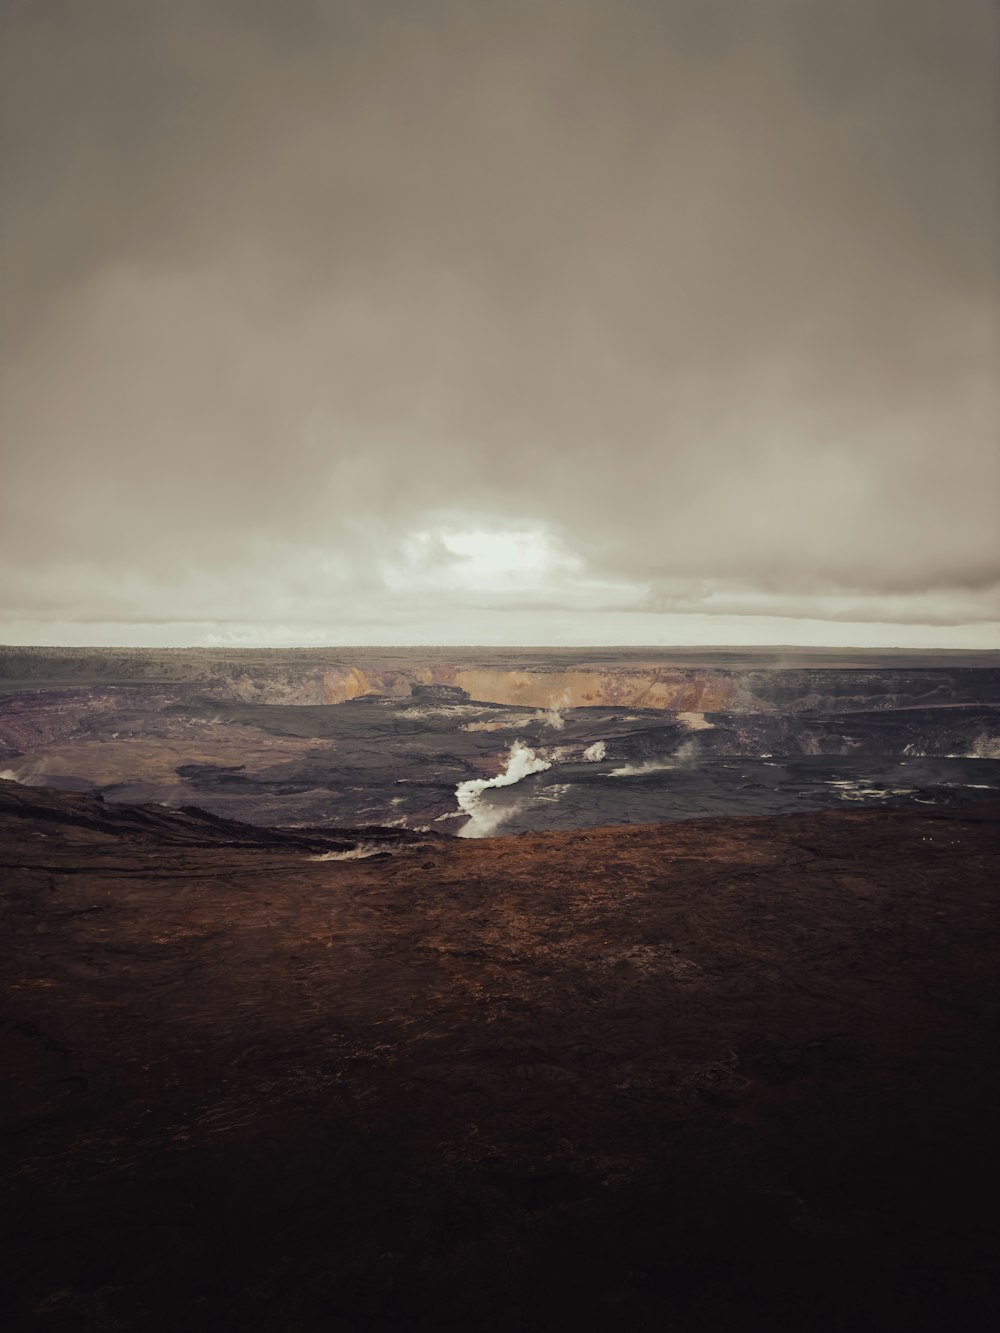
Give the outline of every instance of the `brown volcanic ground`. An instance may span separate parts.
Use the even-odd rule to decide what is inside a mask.
[[[96,1330],[700,1330],[925,1330],[989,1328],[995,1315],[998,851],[996,802],[944,811],[890,809],[405,845],[385,860],[315,861],[324,834],[248,829],[188,812],[105,806],[95,798],[0,784],[0,846],[6,955],[2,1036],[8,1073],[4,1171],[12,1207],[3,1237],[11,1327]]]

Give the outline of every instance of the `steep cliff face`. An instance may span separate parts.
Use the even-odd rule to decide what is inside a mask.
[[[743,692],[740,682],[730,674],[708,674],[652,669],[605,671],[584,669],[558,672],[530,671],[497,671],[474,669],[455,671],[451,680],[474,699],[492,703],[543,708],[614,707],[651,708],[681,711],[731,711]]]
[[[322,674],[323,701],[327,703],[339,703],[368,694],[383,692],[374,687],[364,672],[355,668],[347,671],[327,671]]]
[[[240,674],[219,681],[220,692],[248,703],[297,705],[338,704],[366,696],[405,697],[429,683],[458,688],[474,701],[537,708],[618,707],[666,709],[680,711],[755,711],[762,706],[733,675],[647,669],[606,671],[583,669],[566,671],[471,669],[441,660],[429,668],[394,671],[379,670],[377,666],[320,668],[300,677],[279,668],[263,674]]]
[[[482,703],[547,710],[599,707],[700,713],[761,714],[776,712],[879,711],[904,707],[926,707],[987,702],[1000,697],[1000,672],[929,670],[920,672],[839,670],[807,671],[714,670],[643,665],[604,668],[585,666],[564,670],[536,668],[498,668],[438,660],[431,665],[385,670],[376,661],[369,666],[335,666],[299,674],[277,664],[268,672],[224,678],[215,686],[219,695],[251,703],[297,705],[338,704],[368,696],[405,698],[426,688],[429,683],[459,690],[470,699]]]
[[[406,697],[429,676],[429,672],[418,670],[401,672],[380,670],[375,667],[364,668],[339,666],[314,669],[303,675],[280,665],[261,673],[222,677],[217,684],[217,692],[226,697],[234,696],[246,703],[312,706],[317,705],[334,705],[367,696]]]

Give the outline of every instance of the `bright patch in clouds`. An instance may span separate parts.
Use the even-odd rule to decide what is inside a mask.
[[[382,573],[387,586],[394,590],[437,588],[480,593],[499,593],[517,590],[539,590],[582,574],[584,563],[543,530],[509,530],[465,529],[439,532],[419,531],[411,534],[402,544],[400,561],[387,566]]]

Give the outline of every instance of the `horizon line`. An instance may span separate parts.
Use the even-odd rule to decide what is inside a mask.
[[[880,652],[1000,654],[1000,644],[995,648],[951,646],[911,646],[896,644],[863,645],[726,643],[722,644],[557,644],[423,643],[419,644],[359,643],[345,644],[190,644],[168,645],[141,644],[38,644],[0,643],[0,650],[47,652],[71,651],[164,652],[216,652],[220,651],[315,652],[402,650],[415,652],[453,650],[546,652],[618,652],[641,651],[674,652],[716,652],[732,650],[754,652],[783,652],[876,653]]]

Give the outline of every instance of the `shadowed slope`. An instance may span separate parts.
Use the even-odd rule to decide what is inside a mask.
[[[100,794],[69,792],[26,786],[0,779],[0,819],[16,844],[19,819],[26,841],[13,853],[21,865],[37,864],[27,848],[38,850],[38,839],[72,837],[71,829],[85,829],[107,840],[158,846],[187,846],[203,850],[231,847],[325,852],[357,848],[361,840],[376,837],[388,846],[399,847],[436,839],[440,835],[377,827],[308,829],[265,828],[219,817],[191,805],[176,810],[157,805],[106,804]],[[90,840],[89,849],[103,844]],[[47,824],[58,826],[51,830],[44,829]]]
[[[351,1330],[768,1329],[923,1330],[990,1326],[995,1228],[994,1134],[998,808],[990,803],[946,813],[887,810],[579,832],[408,847],[381,861],[317,862],[284,837],[183,812],[116,810],[103,826],[77,819],[81,797],[3,787],[0,834],[8,976],[2,1006],[10,1082],[4,1167],[15,1207],[5,1235],[9,1293],[24,1328]]]

